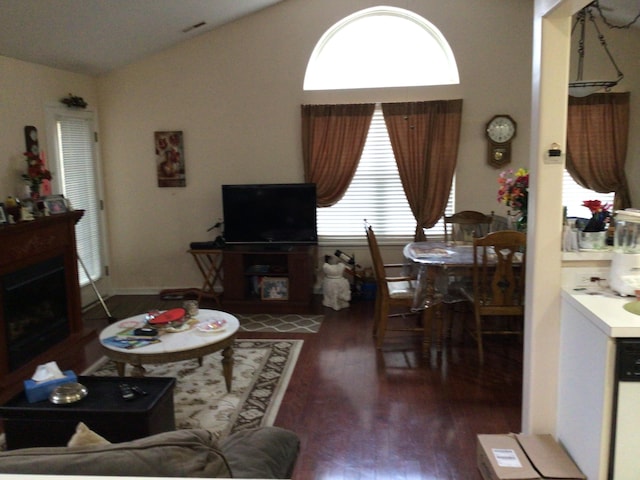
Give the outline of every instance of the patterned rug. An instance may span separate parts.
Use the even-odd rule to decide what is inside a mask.
[[[240,331],[259,332],[301,333],[317,333],[321,326],[324,316],[320,315],[279,314],[233,314],[240,322]]]
[[[234,344],[232,391],[227,393],[223,377],[220,352],[204,357],[200,368],[196,359],[167,364],[145,365],[146,376],[172,376],[177,378],[174,394],[174,401],[176,428],[206,428],[222,437],[239,430],[273,424],[303,344],[303,340],[260,340],[238,339]],[[105,357],[85,371],[83,375],[117,376],[115,364]]]

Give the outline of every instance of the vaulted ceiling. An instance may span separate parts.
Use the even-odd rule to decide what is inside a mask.
[[[100,75],[228,23],[278,3],[284,0],[0,0],[0,55],[75,72],[92,75]],[[638,13],[640,6],[638,0],[599,0],[603,11],[611,20],[620,23],[633,19]]]
[[[0,55],[89,75],[100,75],[228,23],[278,3],[283,0],[0,0]]]

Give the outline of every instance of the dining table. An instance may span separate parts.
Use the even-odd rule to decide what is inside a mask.
[[[443,305],[458,303],[468,301],[462,293],[463,288],[472,288],[472,271],[474,263],[474,244],[456,241],[423,241],[410,243],[404,246],[403,252],[406,268],[410,269],[416,275],[416,282],[413,306],[413,310],[426,310],[423,343],[423,351],[426,355],[430,350],[432,343],[432,331],[435,325],[437,335],[433,344],[437,349],[441,346],[445,331],[443,312]]]
[[[474,247],[472,243],[457,241],[424,241],[410,243],[404,246],[403,252],[406,268],[415,273],[416,279],[413,307],[414,311],[425,310],[427,314],[422,317],[425,318],[423,348],[425,354],[430,351],[431,343],[431,335],[434,325],[438,334],[434,343],[436,348],[440,346],[445,335],[450,333],[451,329],[445,329],[443,311],[443,305],[449,305],[464,302],[472,302],[464,292],[473,292]],[[489,265],[497,263],[497,257],[495,253],[491,253],[486,257]],[[522,253],[516,253],[515,263],[522,262]]]

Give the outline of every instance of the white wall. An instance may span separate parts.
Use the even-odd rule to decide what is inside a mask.
[[[299,104],[371,101],[399,101],[439,98],[464,98],[458,177],[458,207],[488,211],[502,209],[496,200],[498,171],[486,164],[485,124],[495,113],[508,113],[518,121],[519,131],[513,146],[513,167],[526,165],[529,140],[532,2],[496,0],[392,1],[387,4],[416,11],[438,26],[449,41],[458,61],[461,80],[460,86],[425,89],[356,90],[323,94],[301,91],[307,62],[318,39],[333,23],[358,10],[379,4],[370,0],[287,1],[108,75],[99,81],[103,159],[105,167],[112,262],[113,283],[121,292],[198,285],[201,280],[191,258],[184,253],[191,241],[213,239],[206,231],[221,215],[220,185],[224,183],[279,182],[303,180],[300,139]],[[157,188],[154,168],[153,131],[170,129],[184,131],[187,178],[187,188]]]
[[[97,84],[93,78],[0,56],[0,130],[0,202],[8,196],[23,195],[22,182],[20,175],[26,171],[26,164],[23,154],[25,150],[24,126],[33,125],[38,129],[40,146],[50,158],[46,144],[45,125],[45,106],[49,104],[60,104],[59,101],[71,93],[82,97],[88,102],[89,107],[97,111]]]

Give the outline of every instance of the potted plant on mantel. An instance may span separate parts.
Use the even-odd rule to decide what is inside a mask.
[[[611,216],[610,212],[611,204],[604,204],[599,200],[588,200],[583,202],[583,206],[588,208],[591,212],[591,217],[580,233],[579,238],[579,244],[581,249],[586,250],[599,250],[605,248],[606,244],[607,230],[608,225]]]

